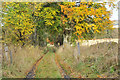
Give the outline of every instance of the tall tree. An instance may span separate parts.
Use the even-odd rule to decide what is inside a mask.
[[[34,24],[32,14],[32,4],[28,4],[28,2],[24,3],[25,2],[19,3],[21,2],[4,2],[3,5],[3,12],[4,12],[3,16],[3,20],[2,20],[4,25],[3,30],[5,32],[5,36],[4,38],[6,41],[7,43],[8,41],[16,43],[17,42],[23,45],[25,45],[23,44],[27,41],[28,42],[29,37],[34,31]]]
[[[3,20],[2,20],[4,24],[3,31],[5,36],[4,37],[5,40],[8,41],[16,43],[16,42],[19,43],[23,44],[32,41],[34,45],[35,44],[38,45],[36,44],[42,45],[46,43],[46,38],[48,37],[50,40],[55,42],[57,44],[60,37],[62,40],[63,34],[66,34],[65,31],[68,30],[69,30],[67,34],[71,35],[71,41],[77,40],[80,39],[89,39],[94,37],[94,34],[99,33],[103,33],[101,32],[107,29],[112,29],[112,22],[110,19],[110,17],[111,11],[108,11],[105,6],[107,4],[105,3],[98,3],[86,2],[82,2],[81,1],[80,6],[76,6],[75,2],[63,2],[59,3],[53,2],[40,3],[30,2],[20,2],[7,2],[3,3],[3,12],[6,14],[3,14]],[[113,6],[112,2],[111,4],[110,2],[110,6]]]
[[[58,3],[53,2],[55,3],[47,2],[49,3],[45,3],[43,4],[39,3],[36,5],[36,9],[34,15],[36,22],[37,30],[38,38],[44,41],[45,41],[47,37],[52,41],[57,42],[54,40],[58,39],[56,38],[62,31],[62,29],[60,25],[61,24],[61,20],[60,16],[61,18],[60,14],[61,16],[60,11],[60,5],[59,7]],[[41,7],[38,6],[41,5]]]
[[[71,29],[72,31],[72,40],[79,39],[89,39],[94,37],[94,34],[99,33],[103,33],[101,32],[107,29],[112,29],[113,25],[112,24],[112,20],[111,22],[110,17],[111,11],[108,11],[106,7],[105,8],[106,3],[101,3],[85,2],[81,2],[79,6],[75,6],[75,2],[67,2],[69,3],[63,2],[64,3],[60,4],[61,8],[62,16],[61,20],[63,24],[64,27],[67,27]],[[112,4],[111,2],[110,4]]]

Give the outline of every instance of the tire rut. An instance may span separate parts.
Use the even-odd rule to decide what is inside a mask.
[[[55,60],[56,64],[58,67],[61,74],[62,78],[66,78],[70,79],[70,76],[68,75],[67,74],[63,68],[59,63],[57,59],[57,54],[55,52]]]
[[[26,78],[35,78],[35,74],[37,67],[38,66],[40,62],[43,58],[48,52],[50,50],[47,50],[36,62],[33,66],[32,68],[27,74]]]

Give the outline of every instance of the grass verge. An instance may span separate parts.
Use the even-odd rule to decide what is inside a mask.
[[[37,46],[35,47],[31,46],[27,46],[23,48],[21,48],[18,46],[16,50],[17,51],[14,51],[15,47],[14,46],[10,46],[9,49],[12,50],[13,63],[12,64],[8,63],[11,61],[6,61],[6,59],[2,59],[4,60],[2,66],[3,73],[3,77],[8,78],[25,78],[27,74],[32,67],[35,62],[41,57],[43,53],[41,49]],[[8,56],[9,58],[9,55]]]
[[[59,68],[57,66],[55,62],[55,54],[50,52],[48,53],[47,53],[40,63],[36,71],[36,78],[61,78],[60,71],[59,73]]]
[[[95,45],[89,46],[91,47],[85,46],[80,46],[80,55],[78,55],[78,51],[77,46],[73,47],[69,46],[71,45],[66,45],[66,47],[64,47],[64,50],[62,47],[58,49],[56,53],[61,57],[61,61],[62,61],[67,64],[71,66],[71,67],[74,72],[72,73],[77,73],[72,75],[75,75],[71,77],[76,78],[75,76],[80,73],[81,73],[82,77],[89,78],[96,78],[100,77],[113,78],[118,76],[118,56],[117,58],[118,54],[118,44],[113,42],[109,43],[105,42],[106,43],[100,43]]]

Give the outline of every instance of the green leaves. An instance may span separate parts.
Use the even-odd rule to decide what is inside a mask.
[[[33,28],[34,24],[32,20],[32,13],[30,9],[29,10],[29,6],[24,3],[16,3],[14,2],[10,3],[6,3],[7,7],[4,6],[3,8],[6,9],[6,13],[8,14],[4,14],[4,21],[5,25],[4,26],[8,32],[8,33],[5,34],[10,34],[5,37],[8,38],[8,36],[12,36],[10,38],[11,43],[14,39],[17,43],[17,41],[21,43],[25,42],[29,37],[28,35],[30,35],[34,30]],[[9,26],[9,30],[8,28]]]
[[[34,14],[35,12],[34,16],[36,20],[37,24],[36,22],[36,25],[39,26],[39,30],[36,30],[39,32],[37,33],[42,32],[43,32],[43,34],[39,34],[39,36],[44,38],[44,36],[42,36],[44,33],[45,32],[49,35],[47,36],[52,36],[49,38],[54,39],[54,36],[56,36],[62,31],[59,29],[63,28],[59,25],[61,24],[60,21],[61,23],[60,16],[61,18],[60,13],[60,9],[58,3],[45,3],[40,6],[42,7],[37,6],[40,4],[35,5],[35,9],[36,7]],[[43,29],[44,28],[46,29]]]
[[[25,2],[4,2],[2,6],[3,6],[3,12],[8,13],[3,15],[4,30],[6,30],[6,34],[10,34],[5,37],[7,38],[11,34],[10,41],[14,40],[17,42],[21,41],[20,42],[22,43],[30,39],[28,38],[32,36],[30,35],[35,33],[34,32],[40,37],[44,37],[45,36],[41,36],[44,34],[45,31],[48,36],[58,36],[59,34],[63,34],[64,30],[67,28],[71,29],[72,38],[77,39],[84,39],[92,35],[92,39],[94,36],[94,34],[99,33],[107,29],[112,29],[112,21],[109,19],[111,12],[106,10],[105,3],[100,4],[96,3],[88,2],[81,2],[79,7],[77,7],[75,6],[75,2],[69,2],[53,3],[49,2],[45,3]],[[37,29],[36,33],[35,30],[35,29]]]

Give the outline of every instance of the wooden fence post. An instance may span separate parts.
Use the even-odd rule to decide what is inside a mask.
[[[7,62],[8,60],[8,45],[7,47],[6,42],[4,46],[4,47],[6,59]]]
[[[12,51],[10,49],[10,62],[12,65]]]
[[[78,49],[78,53],[80,56],[80,47],[79,42],[77,43]]]

